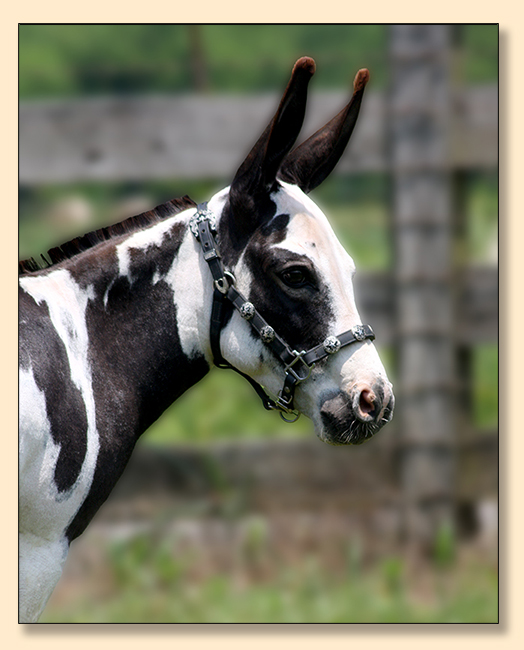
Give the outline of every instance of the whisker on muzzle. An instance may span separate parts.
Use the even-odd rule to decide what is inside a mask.
[[[393,399],[391,395],[387,396],[385,405],[381,399],[385,392],[380,385],[376,390],[366,389],[352,395],[341,391],[323,401],[320,411],[323,427],[322,438],[334,445],[360,444],[374,436],[383,426],[391,420],[393,409]],[[366,404],[370,408],[360,409],[361,395],[366,390]],[[370,407],[373,401],[373,408]]]

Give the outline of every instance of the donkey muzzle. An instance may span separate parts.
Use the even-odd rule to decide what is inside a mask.
[[[338,445],[349,444],[360,444],[373,435],[392,418],[394,406],[394,398],[391,387],[388,382],[378,382],[372,386],[368,384],[361,384],[354,386],[350,392],[340,391],[327,397],[321,404],[320,412],[323,429],[323,437],[327,443]]]

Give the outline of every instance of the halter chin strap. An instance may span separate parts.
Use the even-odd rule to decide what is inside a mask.
[[[300,383],[308,379],[315,364],[326,357],[336,353],[345,346],[366,340],[374,340],[375,336],[370,325],[358,325],[337,336],[328,336],[321,344],[306,351],[297,352],[291,348],[263,318],[252,303],[246,300],[234,285],[236,280],[232,274],[224,270],[214,236],[216,232],[216,217],[208,208],[206,203],[200,203],[190,222],[190,229],[201,246],[204,258],[208,264],[214,281],[214,288],[212,310],[210,325],[210,341],[215,365],[220,368],[226,368],[234,370],[242,376],[253,386],[267,410],[278,410],[282,418],[287,422],[295,422],[300,415],[293,405],[295,388]],[[223,358],[220,348],[220,336],[226,317],[232,308],[235,308],[257,333],[262,341],[284,365],[285,378],[283,386],[276,400],[271,399],[260,384],[244,373],[240,371]],[[291,414],[291,419],[284,417]]]

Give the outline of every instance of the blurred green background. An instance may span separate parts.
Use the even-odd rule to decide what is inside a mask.
[[[386,25],[23,25],[19,29],[19,95],[22,102],[115,95],[282,92],[294,60],[306,53],[317,61],[314,90],[348,89],[355,71],[364,66],[372,70],[372,89],[384,89],[388,83]],[[99,607],[80,600],[47,609],[43,620],[70,621],[102,620],[251,621],[493,621],[497,616],[496,567],[470,559],[466,565],[454,566],[444,538],[433,566],[427,567],[430,597],[419,599],[410,570],[401,557],[391,556],[364,573],[354,547],[348,546],[347,573],[337,579],[325,575],[313,561],[297,571],[284,571],[276,583],[251,586],[239,596],[225,575],[218,575],[197,587],[185,576],[184,561],[176,561],[158,541],[139,537],[108,550],[116,592]],[[69,238],[121,218],[143,211],[173,197],[188,194],[196,201],[203,201],[231,180],[227,177],[186,182],[178,179],[141,183],[74,183],[66,185],[20,187],[19,214],[19,258],[34,256]],[[249,385],[231,372],[214,371],[170,408],[144,437],[141,444],[191,443],[202,446],[218,439],[299,436],[313,436],[310,422],[303,417],[293,426],[284,425],[274,413],[264,412]],[[332,177],[315,192],[314,199],[323,207],[340,238],[353,257],[358,269],[389,269],[391,264],[387,176],[379,173]],[[497,173],[470,172],[467,179],[467,247],[465,263],[496,263],[498,192]],[[498,81],[498,30],[496,25],[464,25],[454,27],[454,36],[460,44],[455,71],[463,84],[482,84]],[[475,420],[482,429],[497,425],[498,356],[496,344],[475,348]],[[63,218],[61,213],[79,204],[83,217],[76,221]],[[390,375],[394,376],[391,350],[380,350]]]

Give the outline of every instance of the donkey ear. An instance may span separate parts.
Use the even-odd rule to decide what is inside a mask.
[[[279,178],[287,182],[297,185],[307,194],[322,182],[333,170],[343,153],[355,126],[360,108],[365,86],[369,79],[369,73],[367,69],[360,69],[357,74],[354,81],[354,91],[350,101],[342,111],[323,127],[289,154],[284,161],[279,173]]]
[[[305,112],[308,84],[315,71],[315,61],[309,57],[302,57],[294,65],[290,79],[275,115],[238,170],[231,185],[230,192],[230,202],[235,218],[243,220],[254,214],[257,199],[264,195],[268,195],[275,183],[277,173],[283,160],[293,146],[302,126]]]

